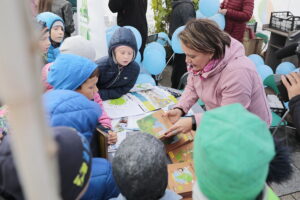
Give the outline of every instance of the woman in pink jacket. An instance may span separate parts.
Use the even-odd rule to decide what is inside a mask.
[[[196,129],[196,125],[200,124],[202,114],[196,114],[191,117],[183,117],[198,100],[200,98],[205,104],[207,110],[234,103],[240,103],[249,111],[258,116],[269,125],[271,124],[271,114],[264,90],[263,85],[254,65],[245,55],[244,48],[242,44],[217,27],[212,21],[205,19],[196,19],[188,22],[184,30],[179,35],[181,42],[182,48],[186,55],[186,60],[189,73],[187,84],[181,97],[178,104],[171,110],[166,113],[166,114],[174,125],[164,134],[168,137],[181,132],[187,132],[192,129]]]

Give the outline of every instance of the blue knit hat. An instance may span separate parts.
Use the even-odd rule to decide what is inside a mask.
[[[41,22],[46,22],[46,26],[48,27],[49,31],[50,31],[53,25],[56,21],[61,21],[63,24],[64,26],[64,22],[63,19],[59,16],[53,13],[49,12],[43,12],[36,16],[36,18],[38,22],[43,21]]]
[[[47,80],[50,85],[51,85],[56,89],[58,89],[75,90],[85,82],[96,69],[97,65],[95,63],[88,59],[80,56],[69,54],[60,54],[56,59],[52,66],[51,65]]]

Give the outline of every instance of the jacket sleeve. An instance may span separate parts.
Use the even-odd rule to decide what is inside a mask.
[[[48,73],[50,68],[53,63],[49,63],[45,65],[42,69],[42,80],[44,87],[45,91],[47,91],[53,88],[48,82],[47,80],[48,76]]]
[[[196,15],[194,7],[190,4],[188,4],[188,5],[184,7],[184,8],[179,11],[181,11],[181,15],[183,24],[185,24],[191,19],[196,17]]]
[[[103,126],[107,128],[112,128],[111,119],[107,114],[104,109],[103,104],[103,102],[99,94],[100,93],[95,93],[94,96],[94,101],[98,104],[99,104],[100,107],[102,111],[102,115],[99,117],[98,122]]]
[[[126,2],[124,1],[126,0],[109,0],[109,1],[108,5],[110,10],[114,13],[119,12],[124,9],[124,6]]]
[[[300,134],[300,95],[298,95],[294,97],[289,101],[289,106],[290,112],[292,116],[294,125],[295,125],[296,129],[298,134]]]
[[[246,22],[250,20],[252,16],[254,7],[254,0],[244,0],[243,5],[243,7],[242,11],[238,11],[233,9],[227,9],[226,17],[233,20],[241,22]]]
[[[100,95],[103,100],[114,99],[119,98],[123,95],[129,92],[131,88],[133,88],[135,84],[138,77],[139,71],[139,67],[138,70],[134,71],[136,72],[131,74],[133,75],[130,75],[132,78],[129,83],[121,87],[114,87],[106,89],[101,89],[99,92]]]
[[[197,101],[199,98],[196,92],[195,88],[193,84],[193,75],[189,74],[187,84],[181,97],[180,98],[179,103],[174,107],[178,107],[182,108],[185,113],[187,113],[190,109]],[[196,119],[197,121],[197,118]]]
[[[92,169],[90,178],[90,182],[88,186],[87,190],[81,200],[93,200],[108,199],[119,196],[119,190],[116,184],[112,174],[112,169],[111,165],[107,160],[100,158],[93,158],[92,163]]]
[[[65,25],[65,29],[66,33],[70,33],[69,34],[73,33],[75,29],[74,26],[73,15],[72,8],[72,4],[69,2],[67,2],[63,8],[62,12],[64,17],[65,23],[64,21]]]

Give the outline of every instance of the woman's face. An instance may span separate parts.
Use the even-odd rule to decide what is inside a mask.
[[[50,46],[49,33],[50,32],[46,32],[46,33],[42,35],[38,42],[39,47],[41,52],[44,54],[46,54],[47,53]]]
[[[187,65],[191,66],[193,69],[193,70],[197,71],[201,70],[206,66],[213,56],[213,54],[202,53],[189,48],[182,43],[181,44],[182,48],[184,52],[186,55],[186,61]]]

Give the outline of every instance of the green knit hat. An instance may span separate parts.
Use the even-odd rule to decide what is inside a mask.
[[[199,187],[203,194],[211,200],[254,200],[263,189],[268,172],[269,163],[275,155],[274,142],[266,123],[257,116],[249,112],[241,104],[232,104],[209,111],[204,114],[196,134],[194,145],[194,160],[195,170]]]

